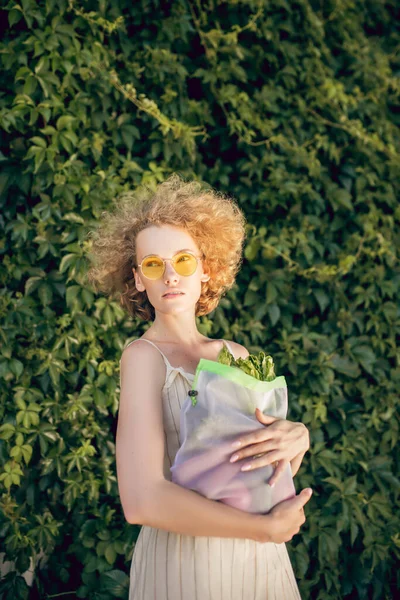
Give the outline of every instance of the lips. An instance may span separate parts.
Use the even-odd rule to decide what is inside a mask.
[[[175,291],[168,291],[170,292],[167,292],[162,296],[165,297],[169,295],[174,296],[184,295],[184,293],[183,292]]]

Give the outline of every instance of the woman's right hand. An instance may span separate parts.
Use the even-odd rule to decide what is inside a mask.
[[[262,516],[262,524],[261,542],[272,542],[278,544],[290,541],[294,535],[298,533],[305,521],[304,506],[311,498],[312,492],[311,488],[307,488],[302,490],[299,494],[287,500],[281,502],[274,506],[268,514]]]

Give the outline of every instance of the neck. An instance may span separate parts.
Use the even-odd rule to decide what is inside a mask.
[[[181,313],[178,315],[168,315],[156,312],[156,316],[154,322],[147,331],[148,337],[161,342],[176,344],[182,346],[192,346],[201,343],[207,338],[198,331],[195,317],[193,313]]]

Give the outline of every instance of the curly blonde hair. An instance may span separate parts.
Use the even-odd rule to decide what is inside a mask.
[[[89,232],[88,236],[93,239],[88,258],[93,263],[87,274],[88,280],[97,290],[119,299],[121,304],[132,317],[139,317],[144,320],[154,320],[155,312],[147,297],[147,293],[137,290],[132,270],[137,265],[136,240],[138,233],[149,226],[168,224],[183,228],[192,236],[202,254],[210,279],[202,284],[202,292],[196,305],[195,316],[201,316],[210,313],[217,305],[222,295],[232,287],[241,264],[246,222],[243,214],[234,201],[223,194],[210,189],[205,189],[198,181],[185,182],[175,173],[164,182],[158,185],[155,191],[142,187],[133,192],[125,193],[114,201],[114,210],[102,213],[102,219],[97,230]]]

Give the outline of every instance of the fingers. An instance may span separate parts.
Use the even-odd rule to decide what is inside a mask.
[[[277,449],[277,445],[276,441],[272,440],[267,441],[263,440],[263,441],[257,443],[256,446],[251,445],[236,452],[231,456],[230,462],[236,462],[243,459],[248,457],[252,457],[256,455],[265,453]]]
[[[271,424],[277,420],[280,420],[272,415],[265,414],[258,408],[257,407],[255,413],[258,420],[265,425],[267,425]]]
[[[301,491],[293,500],[293,504],[299,508],[299,509],[303,509],[303,506],[309,501],[311,497],[313,492],[311,488],[306,488]]]
[[[290,533],[291,537],[290,540],[295,535],[299,533],[301,528],[305,522],[307,520],[306,519],[303,507],[301,507],[298,512],[297,514],[293,515],[292,511],[290,514],[294,516],[291,517],[292,520],[293,518],[292,525],[290,528]]]
[[[285,462],[285,467],[288,462],[282,455],[281,451],[271,451],[259,458],[248,461],[241,467],[241,471],[245,471],[252,470],[276,463],[277,461]]]
[[[244,448],[250,445],[262,442],[273,437],[273,436],[268,428],[263,427],[243,436],[239,440],[235,440],[232,444],[232,448]]]
[[[271,487],[275,485],[276,481],[277,482],[284,471],[288,463],[290,462],[283,460],[279,462],[278,462],[277,466],[274,472],[268,482],[268,483]]]
[[[304,508],[303,508],[306,503],[311,497],[312,491],[309,487],[303,490],[295,497],[277,504],[270,512],[273,517],[273,522],[276,526],[276,539],[274,539],[275,543],[280,543],[290,541],[295,535],[299,533],[301,528],[306,520]]]

